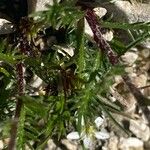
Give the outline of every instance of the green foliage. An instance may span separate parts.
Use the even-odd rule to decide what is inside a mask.
[[[25,150],[25,139],[24,141],[25,134],[24,130],[25,122],[25,116],[26,112],[24,106],[23,106],[21,111],[19,123],[17,135],[17,147],[16,145],[17,149],[23,150],[24,148]]]
[[[42,11],[43,12],[38,12],[34,15],[39,17],[38,21],[41,21],[46,23],[44,24],[48,24],[56,29],[60,29],[58,28],[62,27],[68,26],[68,28],[74,26],[77,22],[79,19],[83,17],[83,12],[80,11],[78,7],[75,7],[75,5],[76,1],[65,1],[62,3],[61,4],[56,1],[55,0],[53,5],[47,5],[48,10]]]
[[[66,137],[67,133],[73,128],[81,133],[82,118],[84,118],[85,126],[91,125],[96,116],[102,116],[103,113],[122,129],[127,132],[113,117],[113,112],[124,116],[122,107],[114,103],[108,99],[109,88],[114,82],[114,76],[118,74],[123,74],[124,67],[120,64],[113,66],[109,63],[107,58],[95,45],[91,46],[89,45],[89,41],[84,33],[84,11],[81,11],[80,8],[75,5],[75,1],[68,1],[66,0],[60,4],[55,1],[53,6],[47,5],[47,10],[33,14],[28,17],[38,17],[31,23],[29,20],[30,28],[30,32],[24,33],[24,37],[28,37],[25,41],[26,45],[28,43],[30,47],[29,53],[21,53],[20,49],[21,45],[19,40],[14,44],[9,43],[6,38],[4,43],[0,43],[0,113],[0,119],[2,123],[9,121],[14,114],[15,102],[18,99],[23,102],[18,126],[17,137],[17,150],[25,149],[25,145],[32,149],[43,149],[50,138],[58,141]],[[110,43],[112,48],[120,55],[127,51],[132,46],[134,46],[148,37],[149,23],[129,24],[125,24],[108,22],[102,21],[102,26],[107,28],[114,29],[114,28],[126,30],[143,30],[143,33],[129,45],[123,45],[120,41],[115,39]],[[18,92],[18,75],[16,71],[16,64],[20,63],[22,61],[26,70],[25,76],[26,82],[24,95],[20,96]],[[58,41],[53,43],[47,44],[51,37],[51,33],[47,36],[45,28],[50,27],[52,28],[51,32],[56,33],[60,30],[65,30],[64,43]],[[36,75],[42,79],[44,83],[42,89],[32,87],[31,81],[35,75]],[[39,31],[43,33],[46,38],[45,47],[41,49],[40,45],[36,46],[36,41],[39,37]],[[72,56],[64,50],[64,46],[71,47],[74,51],[74,55]],[[17,39],[18,33],[15,32]],[[9,137],[8,133],[5,137]],[[40,94],[44,92],[47,94]]]

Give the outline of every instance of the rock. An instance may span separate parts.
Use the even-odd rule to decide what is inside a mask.
[[[137,138],[131,137],[126,139],[124,138],[120,138],[120,141],[118,146],[119,148],[119,150],[144,150],[143,146],[143,142]]]
[[[100,6],[106,8],[107,10],[107,15],[109,19],[111,15],[111,20],[114,22],[125,23],[129,23],[146,22],[150,22],[150,4],[144,3],[140,3],[135,1],[137,0],[130,0],[134,3],[130,3],[129,1],[125,0],[116,0],[111,2],[105,3],[100,3]],[[133,41],[133,40],[127,31],[119,30],[114,30],[117,32],[115,33],[124,44],[128,44]],[[150,39],[148,39],[141,43],[140,44],[141,46],[145,48],[150,48]],[[131,31],[135,38],[138,38],[139,34],[135,34],[137,33]],[[143,32],[139,30],[139,32],[140,32],[142,33]]]
[[[120,83],[124,81],[123,80],[121,76],[122,75],[115,75],[114,79],[115,77],[115,85],[113,86],[115,86]]]
[[[96,14],[99,18],[101,18],[106,15],[107,11],[105,8],[101,7],[98,7],[94,8],[94,10]]]
[[[28,2],[28,12],[29,14],[33,12],[42,11],[47,9],[45,5],[48,4],[49,5],[53,5],[53,0],[27,0]]]
[[[35,75],[32,80],[30,84],[32,88],[34,88],[38,89],[43,86],[44,83],[42,79],[36,75]]]
[[[35,12],[45,10],[46,9],[45,5],[47,4],[52,5],[53,3],[53,1],[51,0],[27,0],[28,2],[28,11],[29,15],[31,12]]]
[[[3,145],[8,145],[10,140],[10,138],[5,138],[3,143],[5,144]]]
[[[144,141],[148,141],[148,140],[150,137],[150,128],[148,127],[149,126],[144,123],[142,122],[144,121],[138,120],[134,121],[136,120],[131,120],[130,123],[130,127],[129,128],[136,136]]]
[[[126,66],[125,71],[130,74],[134,72],[134,68],[132,67],[127,67]]]
[[[137,60],[138,56],[136,53],[132,52],[127,52],[120,58],[123,60],[124,64],[132,65],[136,60]]]
[[[66,147],[66,149],[71,150],[80,150],[81,148],[80,144],[79,146],[77,142],[72,142],[68,140],[64,139],[63,138],[60,142],[61,147],[58,147],[60,146],[55,144],[57,143],[53,143],[55,142],[51,139],[49,139],[47,143],[47,148],[46,146],[45,150],[57,150],[55,149],[59,150],[63,150],[63,147]]]
[[[50,140],[48,140],[47,144],[47,148],[44,149],[46,150],[53,150],[57,148],[57,147],[51,138]]]
[[[106,41],[111,41],[113,38],[113,32],[110,30],[109,30],[104,33],[102,33],[103,36]]]
[[[141,53],[141,55],[144,57],[142,58],[146,58],[150,57],[150,50],[148,49],[143,49]]]
[[[126,1],[122,0],[116,0],[110,3],[106,3],[102,4],[103,7],[107,9],[108,15],[113,15],[113,20],[119,22],[126,22],[130,23],[141,22],[149,22],[150,20],[150,15],[149,17],[150,9],[150,8],[148,4],[142,3],[135,3],[135,0],[134,1],[133,3],[128,2],[130,1],[124,0]]]
[[[118,142],[118,137],[114,136],[110,138],[108,144],[108,150],[118,150],[118,144],[119,140]]]
[[[85,30],[84,31],[86,35],[87,35],[90,40],[93,40],[93,33],[86,19],[85,20]]]
[[[2,150],[4,148],[4,144],[2,140],[0,140],[0,150]]]
[[[79,145],[78,147],[77,143],[69,141],[69,140],[64,139],[60,142],[63,144],[67,147],[68,150],[78,150],[78,149]]]
[[[137,76],[132,79],[133,83],[137,86],[135,87],[142,87],[146,86],[147,80],[147,75],[145,74],[141,74]]]
[[[12,22],[7,21],[9,20],[4,19],[0,19],[0,35],[3,34],[8,34],[13,32],[14,31],[13,26],[11,23]]]

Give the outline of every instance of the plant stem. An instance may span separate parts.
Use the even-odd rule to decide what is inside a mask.
[[[8,150],[14,150],[16,145],[16,141],[17,131],[19,119],[22,107],[22,101],[21,99],[17,99],[16,104],[16,109],[13,121],[12,122],[11,131],[11,135],[8,147]],[[22,96],[24,93],[24,69],[22,61],[20,64],[19,62],[16,66],[16,70],[18,77],[17,76],[18,84],[18,92],[19,96]]]
[[[150,85],[145,85],[147,86],[140,87],[137,89],[145,89],[150,87]]]
[[[21,53],[22,54],[29,56],[31,55],[31,51],[28,39],[27,38],[27,34],[29,30],[30,32],[30,23],[27,17],[25,17],[21,19],[19,24],[18,27],[18,38],[19,50]],[[11,133],[10,141],[8,146],[8,150],[14,150],[16,145],[17,132],[18,128],[18,124],[21,112],[21,111],[23,104],[22,100],[18,98],[16,102],[16,106],[14,118],[12,122]],[[18,62],[18,64],[16,64],[17,81],[18,89],[18,94],[19,96],[23,96],[24,94],[25,88],[24,71],[25,73],[24,66],[23,62]]]
[[[119,60],[118,61],[118,57],[113,51],[108,43],[104,38],[100,30],[101,29],[99,25],[99,23],[97,19],[96,15],[93,10],[88,8],[86,11],[86,13],[85,17],[88,23],[91,28],[92,31],[94,35],[94,39],[100,49],[105,53],[109,60],[112,65],[113,65],[117,64]]]

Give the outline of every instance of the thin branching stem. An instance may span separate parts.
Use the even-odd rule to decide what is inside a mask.
[[[21,99],[17,99],[16,104],[16,109],[13,121],[12,120],[11,133],[10,141],[8,146],[8,150],[13,150],[15,149],[16,141],[17,131],[19,119],[22,107],[22,101]],[[17,64],[16,67],[16,72],[18,76],[17,78],[18,82],[17,80],[18,84],[17,82],[18,86],[18,92],[19,96],[22,96],[24,93],[24,70],[23,63],[21,62]]]
[[[101,29],[98,21],[96,15],[92,9],[88,9],[86,10],[86,14],[85,16],[88,23],[91,28],[91,31],[92,29],[94,35],[94,39],[100,49],[101,50],[105,53],[112,65],[113,65],[117,64],[119,60],[118,61],[118,57],[115,53],[111,48],[107,41],[104,38],[100,30]]]
[[[21,110],[23,105],[22,100],[18,98],[16,102],[16,106],[14,118],[12,124],[11,130],[11,134],[10,141],[8,146],[8,150],[14,150],[16,145],[17,132],[18,128],[18,124],[21,112]],[[21,22],[20,20],[20,24],[18,30],[19,34],[20,32],[19,42],[18,40],[19,47],[19,51],[23,54],[27,55],[28,54],[29,46],[28,40],[27,37],[27,31],[29,27],[28,26],[28,22],[27,18],[22,18]],[[18,62],[18,64],[16,64],[17,83],[18,89],[18,94],[19,96],[23,96],[24,95],[25,87],[24,73],[25,71],[23,62],[19,61],[21,62]]]

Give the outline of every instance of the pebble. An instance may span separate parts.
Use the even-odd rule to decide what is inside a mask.
[[[150,68],[150,61],[147,61],[149,62],[145,62],[147,63],[140,68],[147,72],[149,72]],[[148,81],[150,78],[150,76],[148,76]]]
[[[0,35],[3,34],[8,34],[13,32],[14,31],[13,28],[13,24],[12,26],[11,22],[7,21],[9,20],[3,19],[0,18]]]
[[[53,1],[51,0],[27,0],[28,4],[28,12],[30,13],[34,11],[37,12],[38,11],[42,11],[48,9],[44,6],[47,4],[52,5],[53,3]]]
[[[148,140],[150,137],[150,127],[149,129],[148,125],[147,125],[142,121],[144,120],[135,120],[137,121],[133,120],[130,120],[130,128],[129,126],[130,132],[131,130],[134,134],[135,135],[139,138],[143,140],[144,141],[148,141]]]
[[[131,137],[126,139],[124,138],[120,138],[119,146],[119,150],[144,150],[143,145],[144,145],[143,141],[142,141],[137,138]]]
[[[107,41],[111,41],[113,38],[113,32],[111,30],[107,31],[107,32],[103,34],[104,39]]]
[[[100,18],[101,18],[106,15],[107,11],[105,8],[101,7],[96,7],[95,9],[94,7],[95,14]]]
[[[150,10],[150,9],[149,5],[148,5],[144,3],[132,3],[132,5],[129,1],[119,0],[114,0],[114,2],[112,3],[107,3],[107,4],[105,3],[103,7],[105,7],[107,10],[109,14],[113,14],[113,20],[122,22],[127,22],[131,23],[140,22],[149,22],[150,18],[149,14]],[[135,2],[137,0],[131,0]]]
[[[137,76],[132,79],[133,83],[137,86],[135,87],[142,87],[146,86],[147,80],[147,75],[145,74],[141,74]]]
[[[137,60],[138,56],[136,53],[132,52],[127,52],[122,56],[121,57],[122,59],[125,64],[131,65]]]
[[[63,143],[67,148],[69,150],[78,150],[77,143],[69,141],[70,140],[63,139],[62,141],[62,145]]]
[[[32,83],[31,81],[31,86],[34,88],[38,88],[42,86],[43,82],[43,80],[36,75],[33,77]]]
[[[150,49],[143,49],[141,53],[144,58],[146,58],[150,57]]]
[[[136,1],[137,0],[130,0],[134,3],[129,2],[131,1],[123,0],[115,0],[111,3],[109,3],[99,4],[103,7],[107,9],[107,15],[109,19],[111,16],[111,20],[114,22],[125,23],[129,23],[146,22],[150,22],[150,9],[149,4],[144,3],[140,3],[139,4],[140,0]],[[128,44],[134,40],[129,36],[127,32],[122,32],[124,31],[120,32],[119,33],[119,38],[124,44]],[[149,38],[144,41],[140,43],[141,46],[145,48],[150,48],[150,40]],[[131,31],[135,38],[138,38],[139,36],[139,35],[134,33]],[[103,1],[105,0],[100,0]],[[143,32],[142,30],[141,33]]]
[[[85,20],[85,26],[84,30],[85,34],[89,37],[87,38],[90,38],[91,41],[93,37],[93,33],[86,19]]]
[[[118,138],[117,136],[114,136],[109,139],[108,148],[110,150],[118,150],[118,141],[119,143]]]
[[[127,73],[133,73],[134,72],[134,68],[132,67],[126,67],[125,70]]]
[[[47,144],[47,148],[44,150],[52,150],[57,148],[57,147],[51,138],[50,140],[48,140]]]
[[[4,144],[2,140],[0,140],[0,150],[2,150],[4,148]]]

